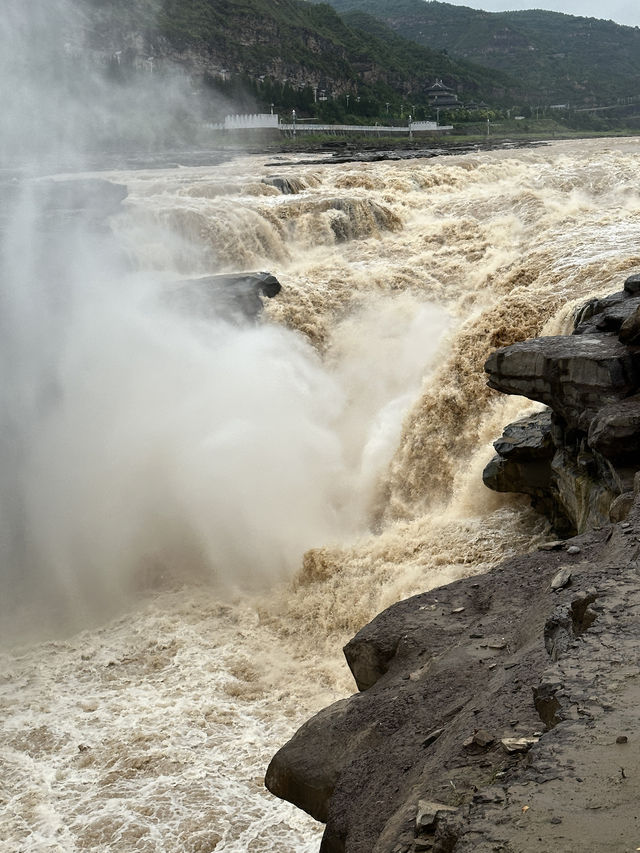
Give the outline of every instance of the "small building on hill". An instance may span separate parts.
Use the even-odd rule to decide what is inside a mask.
[[[433,107],[457,107],[461,106],[458,100],[456,93],[450,88],[445,85],[441,79],[436,79],[433,85],[427,89],[426,93],[429,105]]]

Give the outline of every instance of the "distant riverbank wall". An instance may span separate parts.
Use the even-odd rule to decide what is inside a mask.
[[[450,125],[440,125],[436,122],[430,121],[410,122],[402,126],[381,125],[319,124],[306,121],[297,121],[294,115],[290,122],[281,122],[278,114],[259,114],[231,115],[225,117],[224,123],[211,125],[211,129],[229,131],[276,131],[290,135],[296,135],[300,133],[359,134],[387,135],[391,134],[402,135],[418,133],[436,134],[450,132],[454,127]]]

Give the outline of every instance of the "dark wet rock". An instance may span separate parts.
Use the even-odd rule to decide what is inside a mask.
[[[544,625],[544,637],[545,647],[552,660],[556,660],[560,655],[565,653],[573,641],[592,625],[596,617],[596,613],[588,607],[595,601],[597,596],[595,592],[589,592],[575,597],[569,604],[563,604],[558,606]]]
[[[549,498],[552,503],[552,511],[544,512],[561,535],[573,534],[608,523],[610,505],[622,488],[609,475],[606,464],[595,458],[593,454],[577,451],[570,445],[557,450],[552,462],[552,488],[549,493]],[[570,528],[568,532],[566,526],[558,527],[557,518],[563,515],[570,520]],[[533,504],[534,509],[546,510],[545,503]]]
[[[270,791],[281,798],[293,802],[317,820],[325,822],[328,816],[328,806],[340,774],[364,749],[372,747],[380,738],[374,723],[367,724],[365,719],[358,711],[358,695],[336,703],[312,718],[299,730],[292,740],[275,755],[268,767],[264,782]]]
[[[491,387],[510,393],[523,395],[548,404],[547,412],[507,426],[502,437],[494,443],[498,455],[487,465],[483,476],[484,484],[497,491],[511,491],[530,495],[532,506],[547,517],[558,534],[569,536],[619,519],[629,506],[628,498],[613,506],[620,496],[633,491],[633,479],[640,466],[640,349],[617,338],[640,314],[640,293],[632,282],[630,288],[603,298],[589,300],[577,313],[575,332],[569,336],[541,338],[500,349],[489,358],[485,366]]]
[[[620,401],[640,386],[640,354],[632,351],[611,336],[573,336],[539,338],[515,344],[498,350],[490,356],[485,365],[490,387],[511,394],[518,394],[548,405],[571,427],[586,431],[592,419],[603,405]]]
[[[263,310],[263,297],[272,298],[280,292],[281,286],[276,277],[267,272],[248,272],[246,273],[214,275],[178,282],[168,289],[165,297],[168,304],[173,308],[197,319],[221,319],[235,321],[255,321]]]
[[[486,485],[496,491],[507,492],[521,492],[541,497],[549,487],[551,472],[550,463],[555,451],[551,434],[551,411],[547,410],[536,414],[524,417],[506,427],[501,438],[494,443],[497,454],[483,472],[483,479]]]
[[[591,422],[588,434],[588,440],[589,446],[611,460],[637,462],[640,468],[640,395],[633,395],[614,404],[603,406]]]
[[[564,536],[574,535],[579,529],[575,516],[564,504],[560,491],[560,482],[554,470],[553,464],[557,451],[554,441],[553,419],[551,410],[547,409],[533,415],[526,416],[506,427],[501,438],[493,443],[497,453],[483,471],[483,482],[487,487],[499,492],[514,492],[530,495],[533,508],[549,518],[556,532]],[[582,477],[584,473],[581,469],[577,474]]]
[[[485,729],[480,729],[476,731],[464,741],[463,746],[468,752],[478,752],[486,749],[495,742],[495,738]]]
[[[557,695],[561,689],[562,685],[560,681],[549,680],[543,677],[540,683],[533,688],[533,699],[536,710],[541,720],[548,729],[554,728],[563,718],[561,710],[562,707]]]
[[[592,328],[594,324],[589,323],[593,317],[602,311],[601,302],[598,298],[592,298],[582,305],[575,311],[573,319],[574,321],[574,333],[581,334]]]
[[[430,746],[433,743],[439,738],[445,729],[437,729],[429,733],[421,745],[424,747]]]
[[[637,705],[640,670],[635,664],[640,617],[640,593],[634,556],[637,546],[616,528],[586,533],[573,544],[581,549],[581,561],[572,567],[572,586],[552,593],[551,582],[566,559],[565,551],[543,551],[510,560],[484,576],[466,579],[395,604],[365,627],[347,647],[360,653],[368,644],[375,667],[366,666],[368,689],[323,712],[303,727],[277,756],[281,774],[292,765],[300,775],[287,788],[287,797],[302,807],[309,799],[308,784],[332,767],[332,782],[324,787],[326,802],[314,812],[327,815],[321,853],[363,853],[414,850],[417,837],[441,853],[510,849],[529,853],[551,847],[543,826],[570,825],[571,837],[553,848],[563,852],[590,848],[589,802],[575,795],[577,785],[585,791],[596,774],[595,796],[624,807],[628,792],[606,782],[611,769],[605,759]],[[509,666],[489,667],[504,654],[470,634],[506,638]],[[449,611],[462,600],[469,629],[463,632]],[[640,531],[640,508],[633,508],[629,524]],[[523,803],[531,803],[530,816],[521,828]],[[407,675],[421,670],[424,677],[414,681]],[[442,728],[436,740],[428,736]],[[418,831],[417,816],[424,816]]]
[[[503,492],[517,492],[530,495],[533,508],[549,519],[556,533],[566,538],[593,526],[606,524],[609,520],[609,509],[612,502],[624,487],[610,463],[590,451],[586,444],[586,439],[566,438],[567,430],[553,420],[551,413],[547,411],[511,424],[505,430],[503,438],[493,444],[506,455],[497,454],[486,467],[483,473],[483,482],[491,489]],[[516,430],[528,438],[511,449],[512,443],[503,439],[513,435]],[[538,428],[540,438],[535,441],[535,432]]]
[[[435,832],[437,819],[443,812],[455,812],[456,808],[446,804],[424,800],[419,800],[416,818],[416,833],[418,834]]]
[[[626,279],[624,283],[624,290],[629,293],[633,294],[640,293],[640,274],[633,274]]]
[[[502,437],[494,443],[495,450],[504,458],[514,461],[522,460],[527,462],[537,459],[549,459],[553,452],[553,443],[551,437],[551,411],[547,409],[538,413],[524,417],[505,428]]]
[[[574,334],[578,335],[587,334],[600,334],[604,333],[617,334],[625,320],[634,312],[640,303],[640,296],[624,290],[608,296],[589,300],[575,312],[574,323]]]
[[[630,345],[638,345],[640,342],[640,307],[637,307],[629,316],[625,317],[618,330],[618,337],[621,342]]]

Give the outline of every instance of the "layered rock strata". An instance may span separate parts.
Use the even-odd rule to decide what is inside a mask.
[[[628,277],[622,291],[606,298],[590,300],[577,314],[573,335],[540,338],[497,350],[485,364],[491,387],[506,393],[522,395],[547,405],[550,409],[507,426],[503,436],[494,444],[497,454],[482,474],[485,484],[496,491],[529,493],[534,507],[545,514],[561,535],[570,535],[620,518],[624,507],[629,508],[634,475],[640,466],[640,275]]]

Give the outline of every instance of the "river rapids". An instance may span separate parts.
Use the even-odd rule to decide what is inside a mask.
[[[0,839],[5,853],[136,851],[140,853],[310,853],[318,849],[322,826],[265,791],[262,777],[270,757],[311,713],[354,690],[340,647],[380,610],[398,599],[489,568],[513,553],[535,548],[547,530],[522,499],[495,495],[483,487],[480,474],[504,425],[533,407],[526,399],[501,397],[486,388],[482,365],[491,350],[534,335],[570,332],[573,310],[591,296],[619,290],[625,277],[640,270],[640,141],[601,139],[392,162],[309,163],[306,157],[239,157],[219,165],[99,173],[129,191],[106,240],[79,239],[64,252],[67,307],[53,329],[40,315],[21,345],[20,392],[3,398],[24,413],[20,464],[15,477],[27,567],[6,566],[0,584]],[[168,283],[220,271],[269,270],[284,286],[254,326],[177,315],[159,298]],[[24,248],[17,233],[8,250],[13,279],[24,283]]]

